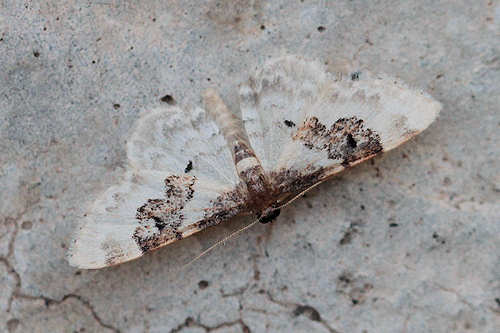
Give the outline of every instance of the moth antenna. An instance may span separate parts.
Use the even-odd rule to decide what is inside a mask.
[[[222,243],[224,243],[234,237],[246,230],[250,228],[259,222],[259,220],[255,220],[255,221],[248,225],[234,232],[227,236],[223,239],[217,242],[211,246],[207,249],[203,251],[193,259],[183,266],[182,269],[185,269],[199,259],[217,247]]]

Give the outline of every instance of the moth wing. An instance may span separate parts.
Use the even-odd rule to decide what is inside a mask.
[[[399,80],[386,75],[376,75],[366,71],[346,75],[328,73],[320,63],[307,61],[295,56],[286,56],[269,62],[251,78],[248,84],[241,86],[240,93],[242,117],[251,144],[260,159],[265,170],[270,174],[275,186],[282,192],[299,192],[346,168],[369,158],[380,152],[392,149],[408,140],[428,127],[438,115],[442,105],[420,90],[412,89]]]
[[[321,86],[325,84],[328,78],[326,74],[316,62],[306,62],[295,56],[289,56],[268,61],[248,82],[240,86],[240,106],[242,114],[242,119],[250,142],[264,169],[268,171],[276,169],[277,163],[283,152],[283,147],[292,141],[290,136],[294,126],[301,123],[306,115],[306,108],[316,97]]]
[[[203,110],[197,109],[191,116],[176,108],[156,110],[140,118],[128,143],[127,150],[129,164],[120,184],[111,187],[95,199],[74,238],[68,257],[70,264],[82,268],[99,268],[114,265],[134,259],[145,253],[186,237],[196,232],[243,212],[246,201],[246,189],[239,185],[233,161],[224,139],[213,122],[207,118]]]
[[[190,111],[185,111],[177,107],[169,107],[156,109],[143,114],[137,122],[130,138],[127,143],[127,154],[130,166],[140,170],[154,170],[168,172],[172,174],[188,174],[203,179],[236,186],[239,182],[232,156],[225,139],[216,124],[202,108],[196,108]]]

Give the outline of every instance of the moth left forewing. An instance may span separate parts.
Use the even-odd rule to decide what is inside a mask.
[[[186,173],[201,178],[229,184],[236,186],[239,180],[234,167],[231,153],[227,146],[226,140],[215,123],[202,108],[196,108],[189,110],[184,110],[177,107],[163,107],[144,112],[138,119],[131,136],[127,143],[127,156],[130,165],[136,169],[145,170],[165,171],[174,174]]]
[[[138,119],[127,142],[127,171],[121,183],[110,188],[100,195],[88,209],[87,214],[81,222],[82,227],[76,232],[69,254],[69,264],[83,268],[98,268],[117,264],[134,259],[147,252],[163,246],[185,237],[237,215],[246,213],[247,193],[238,176],[228,145],[220,129],[203,109],[184,110],[177,107],[163,107],[143,112]]]
[[[245,193],[244,189],[225,186],[205,180],[199,179],[194,176],[166,174],[158,171],[139,171],[135,170],[127,173],[123,182],[111,187],[95,200],[76,235],[71,247],[69,258],[70,263],[81,268],[97,268],[119,264],[140,257],[145,253],[184,238],[205,228],[219,223],[233,216],[244,213]]]

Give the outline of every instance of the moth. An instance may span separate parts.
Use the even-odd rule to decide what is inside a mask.
[[[427,128],[436,118],[441,108],[441,104],[422,91],[411,88],[399,80],[383,74],[375,74],[365,71],[342,75],[328,72],[320,62],[306,60],[297,56],[285,56],[270,60],[239,89],[241,119],[237,118],[226,106],[215,90],[209,89],[203,94],[204,107],[186,111],[174,106],[148,111],[140,116],[127,143],[128,166],[121,183],[109,188],[92,203],[71,245],[68,258],[71,265],[83,268],[99,268],[119,264],[139,257],[149,252],[240,215],[253,215],[262,223],[268,223],[279,215],[280,209],[312,188],[343,170],[398,146]]]

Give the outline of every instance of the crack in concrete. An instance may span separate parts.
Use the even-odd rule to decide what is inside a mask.
[[[200,323],[196,321],[191,317],[187,317],[185,322],[179,325],[175,328],[169,331],[172,333],[176,333],[181,332],[184,328],[195,327],[201,328],[205,330],[205,332],[210,332],[226,327],[231,327],[237,325],[239,325],[244,333],[251,333],[250,329],[244,322],[241,318],[237,320],[229,322],[225,322],[215,326],[211,327]]]
[[[282,312],[274,312],[263,309],[251,307],[247,307],[246,309],[245,307],[245,311],[249,311],[264,314],[270,316],[277,316],[281,313],[284,313]]]
[[[6,312],[8,313],[10,312],[15,293],[20,290],[21,286],[21,280],[20,276],[10,263],[7,258],[3,257],[0,257],[0,262],[4,264],[9,272],[9,273],[13,275],[16,282],[15,281],[15,286],[14,290],[10,296],[7,303],[7,308]]]
[[[439,284],[439,283],[434,282],[433,284],[439,289],[445,292],[451,293],[455,295],[461,303],[462,303],[468,306],[469,308],[474,309],[475,309],[475,306],[474,306],[466,300],[467,299],[458,292],[452,288],[448,288]]]
[[[60,304],[71,298],[76,299],[86,307],[91,312],[93,317],[101,327],[107,328],[117,333],[120,333],[120,330],[110,325],[103,322],[89,302],[78,295],[72,294],[65,295],[61,300],[55,300],[47,297],[26,295],[21,292],[22,281],[19,273],[15,270],[14,266],[10,263],[9,258],[13,256],[14,252],[14,245],[19,229],[18,221],[22,218],[26,211],[24,211],[15,219],[14,228],[11,239],[9,243],[7,257],[0,257],[0,262],[6,266],[9,273],[13,275],[15,279],[15,288],[9,298],[6,312],[9,313],[11,310],[13,301],[17,298],[32,300],[43,300],[47,307],[53,304]]]
[[[222,298],[233,297],[242,296],[246,291],[249,288],[249,284],[246,284],[248,285],[239,288],[229,293],[223,293],[225,292],[221,289],[220,291],[221,295]]]
[[[86,300],[80,296],[75,294],[65,294],[61,300],[56,300],[42,296],[32,296],[21,293],[22,282],[21,277],[9,260],[14,254],[14,245],[19,229],[18,223],[26,213],[28,209],[27,208],[15,218],[13,220],[14,229],[8,246],[8,251],[5,257],[0,257],[0,262],[4,264],[9,272],[15,277],[15,288],[9,298],[7,305],[7,313],[11,312],[13,301],[17,298],[32,300],[43,300],[46,306],[49,307],[54,304],[56,305],[61,304],[67,300],[72,298],[77,300],[90,311],[94,319],[101,327],[109,329],[116,333],[120,333],[120,330],[109,324],[104,323],[92,306],[89,301]]]
[[[254,275],[253,273],[253,278],[255,281],[259,281],[260,279],[260,271],[258,268],[258,258],[261,256],[258,254],[254,254],[250,257],[252,258],[253,267]]]
[[[268,299],[272,302],[288,309],[293,309],[292,315],[296,317],[300,315],[304,315],[309,319],[320,323],[327,330],[331,333],[341,333],[332,327],[323,319],[318,311],[313,307],[309,305],[279,301],[274,298],[269,291],[260,290],[265,293]],[[250,288],[251,282],[250,280],[246,285],[230,293],[226,294],[220,289],[221,297],[238,297],[240,301],[244,294]],[[240,304],[240,314],[245,311],[251,311],[274,316],[278,314],[266,310],[252,307],[250,308],[241,308],[241,301]],[[205,328],[208,333],[207,327],[200,324],[193,325],[194,321],[188,323],[188,319],[192,321],[192,318],[187,318],[185,323],[178,326],[178,327],[171,331],[171,333],[177,333],[185,327],[189,327],[189,324],[199,327]],[[258,274],[258,264],[257,260],[259,255],[252,256],[254,274],[253,279],[257,281],[260,280],[260,271]],[[230,326],[234,325],[234,321]],[[247,332],[245,329],[242,331]],[[250,332],[249,328],[248,332]]]
[[[7,255],[0,257],[0,261],[6,266],[9,273],[13,274],[15,278],[16,282],[14,292],[10,296],[7,305],[7,311],[5,312],[10,312],[13,300],[13,294],[21,288],[21,277],[10,262],[9,259],[13,256],[14,252],[14,243],[18,233],[19,227],[17,221],[21,219],[26,212],[25,210],[15,218],[12,221],[14,228],[12,232],[11,238],[9,242],[8,247]]]
[[[13,299],[19,298],[20,299],[35,301],[41,300],[44,301],[46,307],[50,308],[50,306],[59,305],[63,303],[69,299],[75,299],[78,301],[86,308],[91,312],[92,316],[97,323],[102,327],[111,330],[116,333],[122,332],[117,328],[109,324],[104,323],[88,300],[84,299],[82,296],[75,294],[68,294],[63,296],[60,300],[56,300],[48,297],[42,296],[33,296],[24,294],[17,292],[13,292]]]
[[[335,329],[328,324],[321,316],[319,312],[313,307],[309,305],[299,304],[297,303],[285,302],[274,299],[270,292],[266,292],[267,297],[271,302],[290,309],[293,308],[292,314],[296,317],[303,314],[306,314],[308,319],[321,323],[330,333],[341,333]]]
[[[6,218],[4,222],[6,224],[11,224],[15,227],[11,234],[7,250],[7,254],[6,256],[2,256],[2,258],[8,258],[12,256],[14,252],[14,242],[17,236],[19,228],[17,221],[21,219],[25,212],[22,212],[18,217],[14,218]]]

